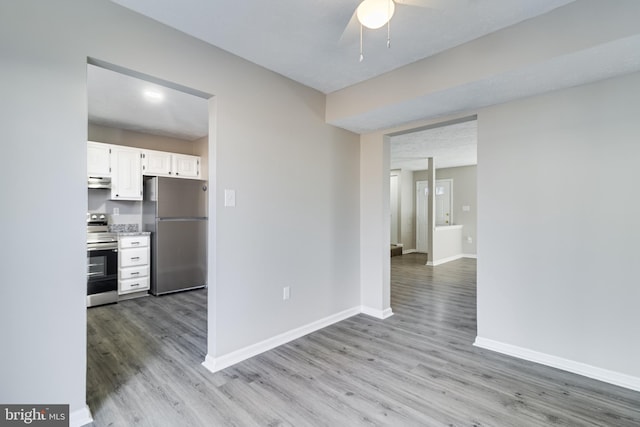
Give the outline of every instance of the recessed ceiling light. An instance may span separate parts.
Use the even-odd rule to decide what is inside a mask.
[[[144,96],[148,101],[155,102],[159,102],[163,100],[164,99],[164,95],[160,92],[153,90],[147,90],[145,91],[144,92]]]

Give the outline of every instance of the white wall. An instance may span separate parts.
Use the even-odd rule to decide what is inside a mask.
[[[0,327],[3,345],[0,354],[0,401],[5,403],[48,402],[68,403],[79,418],[85,406],[86,337],[85,280],[86,143],[87,138],[86,63],[88,56],[215,95],[217,114],[212,121],[210,179],[212,185],[210,243],[209,355],[216,357],[360,304],[359,269],[359,137],[324,124],[325,96],[104,0],[62,0],[54,2],[30,1],[0,2],[0,110],[3,118],[1,150],[5,165],[0,169],[3,240],[9,251],[2,258],[3,285],[0,289]],[[237,190],[237,208],[222,208],[220,198],[225,187]],[[291,286],[291,299],[285,303],[281,298],[283,285]],[[54,250],[33,255],[33,245]]]
[[[390,203],[389,199],[390,179],[390,163],[389,140],[380,133],[360,136],[360,273],[361,304],[365,313],[382,318],[392,315],[390,304],[390,256],[389,252],[390,242]]]
[[[401,240],[404,250],[415,249],[415,206],[416,192],[413,179],[413,171],[405,170],[400,170],[400,182],[401,200],[400,205],[401,209],[400,213],[401,231]]]
[[[165,136],[155,135],[90,123],[88,126],[88,136],[89,140],[93,141],[139,148],[171,152],[176,153],[194,155],[200,155],[198,149],[201,141],[207,138],[202,138],[192,141]]]
[[[463,225],[462,234],[462,253],[469,255],[477,255],[477,214],[478,210],[477,201],[477,165],[437,169],[436,174],[437,179],[453,179],[453,189],[452,193],[453,201],[453,224]],[[415,189],[417,181],[428,181],[428,171],[415,171],[414,174],[413,184]],[[469,206],[470,211],[463,211],[463,206]],[[472,238],[471,244],[466,239],[468,236]],[[416,231],[414,225],[413,232],[415,237]],[[414,208],[414,216],[416,215]]]
[[[477,214],[478,210],[477,199],[477,166],[468,166],[437,169],[436,174],[437,179],[453,179],[453,189],[452,193],[453,201],[453,224],[463,225],[462,234],[462,253],[470,255],[477,255]],[[463,211],[463,206],[469,206],[469,211]],[[471,237],[471,242],[467,242],[467,237]]]
[[[530,357],[578,371],[581,366],[586,374],[640,389],[640,342],[637,338],[640,322],[637,249],[640,238],[640,201],[638,197],[640,146],[638,139],[640,132],[640,100],[637,95],[640,84],[640,73],[630,75],[482,110],[479,115],[478,174],[479,217],[478,310],[478,335],[480,344],[502,350],[511,350],[522,357]]]

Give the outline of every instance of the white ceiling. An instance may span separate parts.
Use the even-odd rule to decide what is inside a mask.
[[[134,77],[93,65],[88,65],[88,112],[89,122],[106,126],[171,137],[191,141],[208,135],[208,103],[207,99]],[[144,94],[150,90],[160,94],[164,97],[159,101],[149,101]]]
[[[414,171],[427,169],[427,158],[433,157],[436,169],[451,167],[465,166],[477,164],[477,119],[464,122],[429,128],[390,137],[391,170],[399,169]]]
[[[180,0],[110,0],[322,92],[329,93],[361,82],[568,4],[575,0],[402,0],[403,3],[417,3],[431,7],[398,6],[391,22],[391,49],[386,48],[386,29],[364,31],[364,62],[359,62],[358,26],[353,22],[353,13],[361,0]],[[640,70],[640,34],[639,34],[525,66],[453,87],[335,120],[331,124],[358,133],[390,128],[403,124],[477,109],[482,107],[554,90],[578,85]],[[181,135],[184,140],[196,126],[179,118],[142,123],[141,106],[133,102],[131,92],[117,97],[118,87],[98,75],[90,84],[90,95],[97,97],[89,105],[93,121],[117,126],[132,118],[138,122],[126,124],[153,133]],[[397,145],[398,153],[393,155],[396,167],[399,157],[412,158],[437,157],[437,167],[468,164],[471,156],[470,130],[461,125],[392,138],[392,146]],[[173,117],[188,109],[176,97],[171,103],[173,110],[168,116]],[[418,138],[428,136],[433,139],[431,150],[425,149]],[[420,169],[415,161],[404,164],[403,168]],[[99,106],[108,96],[110,106]],[[199,124],[203,130],[206,125],[206,119]]]
[[[402,2],[425,5],[430,7],[418,7],[399,4],[391,22],[391,49],[386,48],[386,28],[377,30],[365,30],[364,37],[365,60],[359,63],[359,26],[352,24],[343,38],[343,33],[361,0],[270,0],[182,0],[178,1],[138,0],[111,0],[117,3],[320,91],[329,93],[365,80],[547,12],[574,0],[402,0]]]

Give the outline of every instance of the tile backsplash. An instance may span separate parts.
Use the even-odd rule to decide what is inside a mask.
[[[139,232],[140,228],[139,224],[133,224],[129,223],[125,224],[113,224],[113,223],[108,226],[110,232],[116,232],[120,233],[125,232]]]
[[[115,232],[139,232],[142,228],[142,201],[122,201],[109,199],[110,193],[108,190],[100,189],[88,189],[88,212],[96,212],[105,213],[111,215],[109,227]]]

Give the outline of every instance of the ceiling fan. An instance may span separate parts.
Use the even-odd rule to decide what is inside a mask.
[[[394,14],[396,6],[409,6],[427,8],[438,8],[438,3],[444,0],[363,0],[354,11],[352,16],[343,33],[341,40],[348,33],[353,31],[353,29],[359,26],[360,34],[360,62],[364,61],[363,40],[363,32],[365,27],[369,29],[378,29],[382,27],[386,24],[387,28],[387,47],[390,48],[390,21]]]

